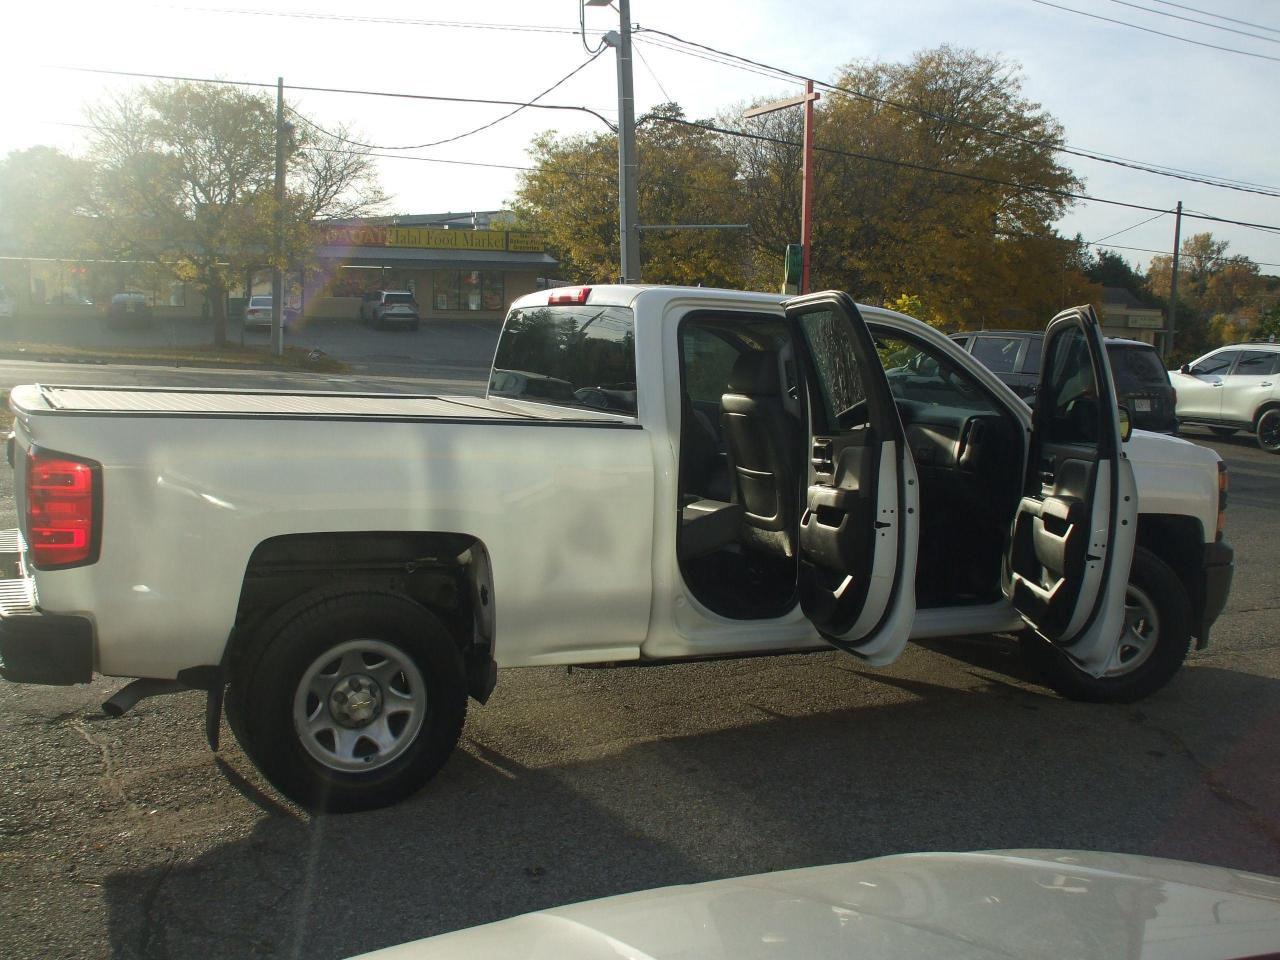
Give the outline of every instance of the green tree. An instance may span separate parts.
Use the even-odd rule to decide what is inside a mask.
[[[84,215],[89,206],[91,190],[91,170],[88,164],[47,145],[11,152],[0,163],[0,221],[4,221],[7,240],[15,252],[30,256],[55,256],[76,251],[83,246],[85,231]]]
[[[90,154],[95,174],[92,205],[104,241],[118,257],[155,262],[179,279],[194,283],[210,301],[216,345],[226,343],[226,291],[252,267],[275,265],[274,242],[275,110],[270,96],[230,86],[178,82],[158,84],[105,101],[87,111],[93,130]],[[372,213],[384,200],[367,150],[347,145],[345,127],[334,137],[306,124],[293,131],[286,148],[289,173],[286,189],[284,248],[278,266],[298,265],[312,245],[311,228],[316,218]]]
[[[522,176],[513,205],[520,227],[540,231],[561,261],[563,276],[576,281],[607,280],[619,277],[617,166],[617,138],[610,133],[562,137],[546,133],[533,142],[530,152],[536,168]],[[739,198],[734,157],[714,133],[678,123],[659,122],[658,118],[684,119],[678,105],[664,104],[639,120],[637,130],[639,220],[643,225],[740,222]],[[746,249],[742,237],[735,231],[692,230],[684,231],[645,231],[640,238],[643,275],[646,282],[739,287],[745,282]]]

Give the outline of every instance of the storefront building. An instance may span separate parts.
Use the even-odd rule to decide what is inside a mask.
[[[364,294],[378,290],[408,290],[416,296],[423,319],[501,320],[513,299],[552,283],[559,263],[546,252],[540,235],[503,229],[505,217],[500,210],[480,213],[407,216],[317,225],[317,244],[306,266],[287,272],[285,303],[308,318],[357,321]],[[0,302],[5,309],[38,321],[43,317],[67,319],[104,313],[116,293],[143,293],[156,319],[208,321],[211,312],[199,287],[176,279],[166,266],[142,261],[111,260],[76,253],[69,244],[63,256],[36,255],[9,242],[0,223]],[[228,291],[228,316],[238,319],[248,296],[271,294],[270,270],[256,268]]]
[[[302,284],[300,309],[307,318],[357,319],[363,295],[376,290],[407,290],[415,295],[423,319],[500,320],[513,300],[545,285],[559,264],[545,252],[542,238],[536,234],[500,229],[463,229],[406,225],[417,218],[401,218],[394,223],[329,226],[320,230],[320,243],[315,252],[316,267],[305,272]]]

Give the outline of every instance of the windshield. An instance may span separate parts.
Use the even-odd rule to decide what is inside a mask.
[[[557,306],[515,310],[508,318],[499,341],[489,386],[489,395],[542,401],[631,414],[636,414],[635,340],[631,310],[620,307]]]
[[[1149,347],[1109,344],[1106,348],[1117,390],[1155,386],[1164,386],[1168,384],[1168,375],[1155,350]]]
[[[251,298],[250,302],[250,306],[256,308],[271,308],[273,301],[271,297],[256,296]]]
[[[383,299],[384,303],[390,305],[410,305],[414,303],[414,298],[412,294],[408,293],[387,293]]]

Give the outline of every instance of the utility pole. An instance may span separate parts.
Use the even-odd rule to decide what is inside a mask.
[[[279,76],[277,84],[274,197],[275,201],[273,243],[271,344],[273,356],[282,357],[284,344],[283,331],[283,309],[284,287],[282,271],[285,187],[285,138],[283,78]]]
[[[1168,332],[1165,343],[1164,357],[1167,359],[1174,346],[1174,339],[1176,327],[1180,246],[1180,233],[1182,210],[1182,202],[1178,201],[1176,208],[1175,229],[1171,277],[1171,290]]]
[[[801,229],[802,265],[799,291],[802,295],[810,291],[812,207],[814,188],[813,159],[813,134],[814,102],[822,96],[815,92],[813,81],[809,79],[806,83],[805,93],[801,96],[768,103],[744,112],[743,117],[750,118],[798,105],[803,105],[802,166],[802,196]]]
[[[638,204],[633,81],[633,62],[629,0],[617,0],[619,15],[619,32],[611,31],[604,36],[604,42],[615,49],[617,61],[617,79],[619,110],[618,140],[619,221],[621,283],[638,283],[641,279],[637,209]],[[612,0],[586,0],[586,6],[608,6]]]

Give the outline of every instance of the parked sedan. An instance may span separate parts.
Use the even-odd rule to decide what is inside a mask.
[[[264,295],[251,297],[245,311],[244,320],[245,329],[261,327],[270,329],[272,321],[273,297]],[[281,323],[287,329],[296,318],[298,314],[297,310],[285,305]]]

